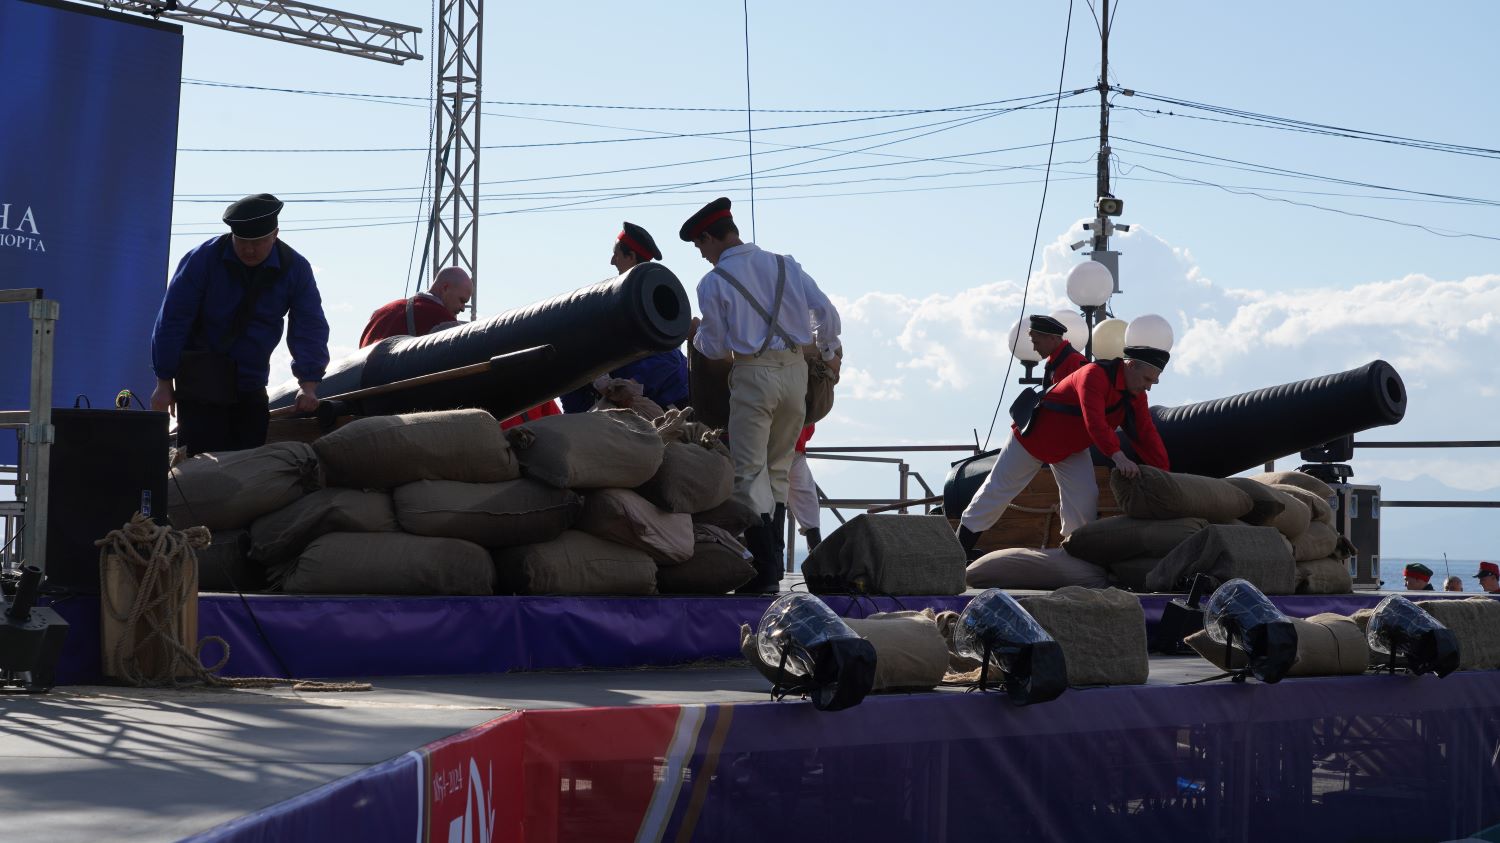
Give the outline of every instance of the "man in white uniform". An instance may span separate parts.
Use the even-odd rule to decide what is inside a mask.
[[[762,525],[746,531],[746,544],[755,557],[757,577],[739,590],[743,593],[777,593],[782,570],[774,523],[783,523],[794,447],[804,423],[808,368],[800,348],[814,343],[825,361],[838,367],[840,320],[834,305],[793,258],[768,252],[741,240],[726,197],[707,204],[684,223],[679,232],[681,240],[692,243],[714,268],[697,285],[700,318],[695,321],[694,345],[706,358],[734,360],[730,376],[729,446],[735,470],[735,496],[762,516]]]

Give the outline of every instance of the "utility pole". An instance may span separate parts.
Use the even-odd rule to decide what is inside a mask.
[[[441,0],[437,32],[438,50],[436,109],[436,191],[431,225],[433,273],[447,266],[459,266],[468,271],[476,287],[467,308],[471,322],[477,312],[478,272],[478,221],[482,72],[483,0]]]
[[[1099,28],[1101,36],[1101,66],[1097,87],[1100,98],[1100,128],[1095,207],[1096,215],[1094,221],[1084,226],[1092,231],[1090,258],[1108,267],[1114,280],[1114,293],[1121,292],[1119,276],[1119,252],[1109,249],[1109,237],[1117,229],[1128,232],[1129,226],[1114,224],[1110,218],[1119,216],[1123,211],[1123,201],[1112,196],[1110,182],[1109,107],[1108,97],[1111,91],[1108,68],[1110,27],[1109,0],[1101,0]]]

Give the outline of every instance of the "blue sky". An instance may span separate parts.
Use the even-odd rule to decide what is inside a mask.
[[[844,309],[849,381],[814,445],[961,442],[984,436],[1005,372],[1004,333],[1019,313],[1054,115],[1049,107],[989,116],[982,110],[901,116],[832,110],[954,108],[1055,92],[1068,9],[1067,3],[817,4],[750,2],[751,98],[758,109],[812,109],[816,112],[756,113],[754,235],[764,247],[793,254]],[[1411,191],[1500,201],[1500,160],[1153,113],[1164,105],[1141,96],[1114,98],[1115,193],[1126,201],[1119,316],[1162,313],[1178,332],[1177,358],[1152,399],[1169,406],[1341,370],[1381,357],[1394,363],[1412,390],[1407,421],[1371,439],[1495,439],[1500,397],[1492,361],[1500,346],[1500,208],[1235,168],[1256,165]],[[523,106],[503,102],[740,109],[745,105],[745,36],[740,3],[654,2],[622,14],[618,4],[491,4],[485,36],[483,141],[485,182],[481,230],[479,308],[481,317],[606,278],[609,245],[624,218],[648,227],[689,289],[708,266],[674,232],[691,210],[720,194],[732,197],[745,235],[751,235],[744,113]],[[194,152],[189,149],[426,148],[430,63],[393,66],[186,25],[185,80],[418,98],[374,101],[187,84],[183,88],[172,259],[215,232],[226,200],[265,189],[288,200],[282,235],[314,262],[334,333],[335,355],[352,348],[369,311],[405,290],[414,226],[372,224],[416,218],[426,152]],[[1500,132],[1487,57],[1500,15],[1495,4],[1216,4],[1123,0],[1111,41],[1111,81],[1142,93],[1374,132],[1486,148]],[[1065,304],[1061,286],[1093,200],[1092,139],[1097,132],[1097,93],[1062,101],[1054,160],[1026,310],[1049,311]],[[1500,498],[1500,453],[1444,450],[1419,459],[1383,455],[1355,461],[1356,481],[1383,484],[1387,498]],[[1390,511],[1385,555],[1500,556],[1500,515]],[[1074,3],[1064,90],[1094,85],[1100,46],[1088,5]],[[824,463],[814,466],[832,496],[895,494],[894,473]],[[1453,237],[1183,182],[1192,180],[1482,237]],[[345,8],[429,28],[426,4],[369,1]],[[945,460],[912,459],[931,485],[940,486]],[[660,138],[661,133],[708,133],[718,137]]]

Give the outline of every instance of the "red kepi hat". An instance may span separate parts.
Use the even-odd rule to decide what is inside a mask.
[[[1403,572],[1403,577],[1419,579],[1424,582],[1429,582],[1433,574],[1432,569],[1425,565],[1420,563],[1413,563],[1406,566]]]
[[[680,239],[685,242],[692,242],[711,225],[719,220],[732,218],[731,207],[731,200],[726,197],[721,197],[709,203],[691,216],[682,226],[679,231]]]
[[[1486,576],[1495,576],[1500,577],[1500,565],[1492,562],[1484,561],[1479,564],[1479,572],[1473,576],[1476,578],[1482,578]]]
[[[649,233],[641,226],[625,221],[622,226],[622,230],[616,240],[636,254],[641,260],[662,260],[662,254]]]

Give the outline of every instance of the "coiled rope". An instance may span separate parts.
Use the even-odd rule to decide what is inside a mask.
[[[196,551],[209,545],[212,536],[206,527],[193,527],[182,531],[158,525],[138,512],[130,522],[94,543],[100,548],[101,606],[110,618],[125,625],[125,633],[115,645],[113,661],[123,680],[138,687],[159,686],[183,687],[197,681],[212,687],[257,688],[288,686],[293,690],[313,692],[368,691],[373,686],[364,682],[332,682],[269,677],[224,678],[215,674],[227,664],[232,649],[220,635],[203,638],[190,648],[183,622],[183,607],[196,597]],[[134,584],[134,599],[127,608],[116,605],[119,589],[111,588],[111,582]],[[216,643],[223,648],[223,657],[211,667],[203,664],[201,654],[205,644]]]

